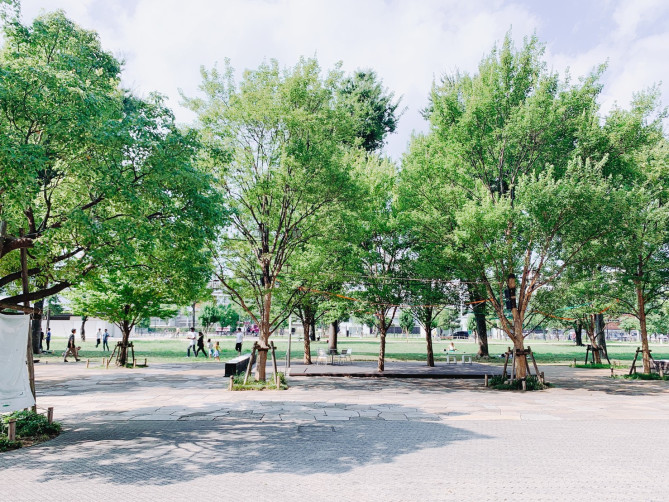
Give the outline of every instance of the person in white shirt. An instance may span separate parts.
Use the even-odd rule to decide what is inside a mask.
[[[195,355],[196,346],[196,340],[197,338],[194,327],[191,327],[187,337],[189,339],[189,343],[187,351],[187,357],[190,357],[191,349],[193,352],[195,356],[196,354]]]
[[[243,338],[243,334],[240,327],[238,329],[236,337],[236,341],[235,350],[239,353],[237,354],[241,355]]]
[[[96,349],[100,345],[102,337],[102,332],[100,328],[99,327],[96,336]]]

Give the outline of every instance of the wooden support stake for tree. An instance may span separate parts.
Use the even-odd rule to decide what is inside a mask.
[[[503,372],[503,381],[506,380],[507,376],[507,367],[509,359],[510,351],[511,350],[509,346],[508,349],[505,355],[506,355]]]
[[[484,377],[484,386],[487,387],[489,386],[489,376],[487,373]]]
[[[53,407],[48,407],[47,410],[47,419],[49,424],[53,423]]]
[[[86,368],[89,369],[90,361],[90,359],[87,359]]]
[[[610,369],[611,377],[614,377],[614,369],[612,366]]]
[[[538,366],[536,362],[536,360],[530,347],[528,346],[529,355],[531,356],[534,368],[535,368],[535,373],[538,377],[540,372],[539,371]]]
[[[256,342],[255,341],[252,350],[251,357],[248,362],[243,382],[243,385],[246,385],[249,377],[255,356],[257,348],[258,348],[258,343]]]
[[[591,345],[587,345],[585,359],[584,365],[585,363],[587,366],[588,360],[589,351],[591,350]]]
[[[234,376],[230,376],[229,383],[229,385],[228,390],[232,391],[234,386]]]
[[[540,380],[542,384],[545,384],[545,377],[544,372],[541,372],[540,375]]]
[[[635,366],[636,362],[640,349],[640,347],[637,347],[634,359],[633,360],[632,364],[629,371],[629,375],[632,375],[634,372],[635,374]]]
[[[527,390],[526,385],[526,379],[522,379],[521,383],[522,387],[522,391],[526,391]]]
[[[10,419],[8,423],[8,440],[11,441],[15,441],[16,439],[16,419]]]
[[[275,346],[272,340],[270,343],[271,350],[273,366],[275,383],[278,391],[279,388],[280,390],[280,379],[278,374],[278,370],[275,353]]]

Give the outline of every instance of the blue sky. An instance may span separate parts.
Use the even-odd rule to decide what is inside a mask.
[[[390,138],[386,153],[399,159],[413,130],[425,130],[426,125],[418,112],[425,106],[432,80],[456,69],[473,72],[480,60],[510,28],[516,42],[535,32],[546,45],[546,60],[560,74],[568,67],[575,78],[608,61],[601,104],[604,113],[617,103],[626,107],[635,92],[665,80],[663,102],[669,105],[669,0],[468,0],[222,0],[22,0],[23,17],[26,22],[43,10],[63,9],[80,25],[99,32],[104,47],[125,60],[124,84],[142,95],[155,90],[167,95],[178,119],[187,123],[193,115],[179,106],[179,87],[190,96],[197,92],[200,65],[211,66],[229,56],[236,70],[256,67],[263,59],[277,58],[282,65],[292,66],[300,55],[317,56],[324,69],[342,60],[346,71],[371,67],[383,78],[385,85],[401,97],[406,110],[397,133]]]

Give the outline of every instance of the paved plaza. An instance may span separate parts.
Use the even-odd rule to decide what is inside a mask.
[[[327,500],[385,501],[440,500],[666,500],[669,492],[669,387],[666,382],[630,382],[606,378],[607,370],[577,370],[561,367],[542,366],[555,387],[543,392],[502,392],[485,389],[480,380],[292,377],[289,391],[228,392],[221,365],[209,364],[157,365],[143,370],[86,369],[84,363],[37,365],[38,406],[54,406],[56,417],[66,428],[59,438],[39,446],[0,455],[0,501],[68,500],[228,500],[316,501]]]

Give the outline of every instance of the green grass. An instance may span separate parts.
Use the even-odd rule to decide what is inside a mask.
[[[500,375],[494,375],[489,382],[489,387],[496,390],[522,390],[522,379],[507,380]],[[526,376],[525,382],[527,391],[542,390],[550,386],[548,383],[544,384],[534,375]]]
[[[634,380],[660,380],[669,381],[669,375],[666,375],[663,377],[656,373],[644,374],[646,373],[635,373],[631,375],[617,375],[616,378],[620,378]]]
[[[138,338],[134,340],[136,359],[148,358],[148,363],[183,362],[207,362],[211,364],[220,364],[216,361],[203,357],[186,357],[188,342],[185,338],[177,339],[158,339],[154,340]],[[575,358],[578,364],[582,364],[585,357],[585,347],[577,347],[568,342],[528,340],[526,346],[530,344],[538,364],[555,363],[573,363]],[[389,337],[386,344],[386,360],[411,361],[426,361],[426,342],[421,338],[411,338]],[[377,360],[379,347],[379,338],[350,338],[339,336],[338,348],[352,348],[354,360]],[[76,341],[82,348],[80,354],[82,361],[90,358],[92,367],[101,365],[103,357],[108,357],[111,353],[95,348],[95,340],[84,342]],[[613,343],[608,345],[609,357],[614,360],[629,362],[633,359],[637,343]],[[219,341],[221,346],[221,362],[237,356],[234,350],[235,341],[233,336],[211,336],[213,341]],[[508,341],[491,340],[489,344],[490,362],[503,363],[503,359],[498,357],[511,345]],[[62,361],[62,353],[66,344],[65,339],[54,339],[51,346],[56,354],[37,356],[43,361]],[[478,347],[473,341],[461,341],[455,340],[456,354],[476,354]],[[436,362],[445,361],[446,357],[444,350],[450,345],[450,340],[435,341],[433,347]],[[287,337],[271,336],[277,348],[276,355],[279,362],[284,360],[287,347]],[[303,357],[303,342],[293,338],[291,352],[292,361],[301,361]],[[650,345],[655,359],[669,359],[669,345]],[[318,348],[327,349],[327,341],[311,342],[312,357],[316,357]],[[253,344],[253,339],[246,339],[243,344],[244,352],[250,352]],[[118,339],[111,339],[110,345],[112,350]]]
[[[255,390],[277,390],[277,388],[273,378],[266,381],[257,381],[251,374],[246,384],[243,383],[244,378],[244,374],[241,373],[233,377],[233,384],[232,391]],[[284,390],[288,389],[284,373],[279,372],[278,374],[280,379],[279,390]]]

